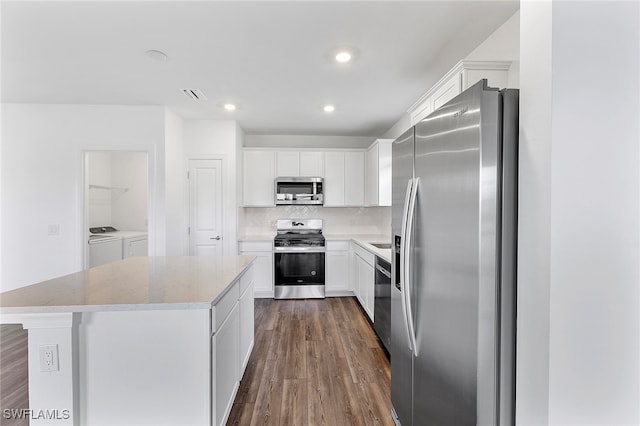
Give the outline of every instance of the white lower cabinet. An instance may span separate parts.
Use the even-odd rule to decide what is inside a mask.
[[[224,425],[228,418],[241,380],[253,348],[254,340],[254,303],[253,292],[255,263],[244,273],[212,309],[211,342],[212,408],[212,425]]]
[[[347,295],[349,291],[349,241],[326,241],[325,266],[325,288],[327,296],[340,296]]]
[[[274,276],[273,241],[243,241],[239,243],[239,255],[252,255],[257,257],[252,266],[253,271],[254,295],[257,298],[274,298]]]
[[[375,266],[375,256],[355,243],[351,244],[351,259],[353,290],[359,302],[369,317],[372,322],[374,319],[374,305],[375,273],[374,264]]]
[[[214,387],[213,393],[214,405],[214,425],[224,425],[230,412],[239,384],[239,364],[240,360],[239,351],[239,311],[237,303],[232,310],[212,337],[212,383]]]
[[[251,281],[241,295],[239,302],[239,336],[240,340],[239,344],[240,352],[240,379],[242,378],[250,357],[254,344],[254,313],[255,305],[254,300],[253,281]]]

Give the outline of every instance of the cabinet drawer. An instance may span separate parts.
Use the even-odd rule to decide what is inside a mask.
[[[239,243],[239,252],[273,252],[273,241],[243,241]]]
[[[212,333],[215,333],[222,324],[233,308],[238,301],[240,295],[239,292],[239,282],[235,281],[227,292],[212,308]]]
[[[349,246],[349,242],[347,241],[327,241],[326,244],[326,250],[329,251],[348,251]]]
[[[239,295],[242,296],[246,290],[251,284],[253,281],[253,268],[252,266],[247,270],[246,270],[244,274],[240,277],[240,284]]]

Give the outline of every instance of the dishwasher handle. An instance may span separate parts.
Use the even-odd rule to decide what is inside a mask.
[[[378,264],[375,265],[376,270],[383,274],[386,277],[390,279],[391,279],[391,275],[390,271],[385,268],[384,268]]]

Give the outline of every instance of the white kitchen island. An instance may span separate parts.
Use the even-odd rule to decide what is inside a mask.
[[[253,295],[252,256],[216,257],[134,257],[0,294],[0,318],[3,323],[20,323],[29,331],[29,396],[31,424],[76,425],[221,425],[226,422],[253,345],[254,300]]]

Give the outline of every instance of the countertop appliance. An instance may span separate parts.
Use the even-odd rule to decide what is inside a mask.
[[[274,239],[275,298],[280,299],[325,298],[325,239],[322,233],[322,219],[317,219],[277,220],[277,234]]]
[[[293,204],[314,205],[323,205],[324,200],[323,193],[323,178],[319,177],[279,177],[275,179],[275,196],[277,205],[289,205]]]
[[[376,256],[374,287],[374,310],[375,314],[374,321],[374,328],[377,334],[389,354],[390,350],[391,318],[391,264],[380,257]]]
[[[392,170],[392,230],[396,251],[393,261],[391,363],[391,391],[394,420],[403,426],[444,425],[512,425],[515,421],[515,292],[516,270],[518,90],[488,88],[486,80],[481,80],[418,123],[394,142]]]

